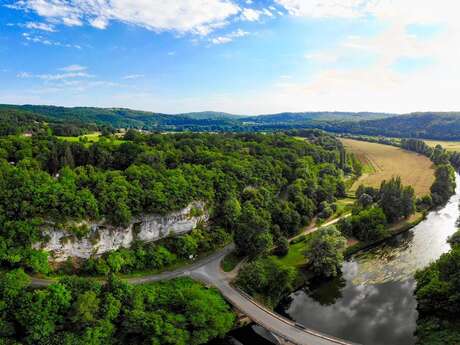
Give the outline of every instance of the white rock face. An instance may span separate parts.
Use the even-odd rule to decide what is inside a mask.
[[[90,229],[89,235],[79,239],[72,234],[65,230],[59,229],[46,229],[43,234],[49,238],[47,242],[34,244],[34,249],[42,249],[51,252],[50,260],[57,262],[65,261],[68,257],[87,258],[93,256],[98,256],[106,252],[117,249],[121,247],[130,247],[134,240],[138,240],[146,242],[156,241],[169,235],[188,233],[195,228],[199,222],[208,220],[209,216],[205,210],[205,204],[201,202],[193,202],[182,210],[164,216],[158,215],[146,215],[135,220],[126,228],[108,226],[101,223],[87,223]],[[195,209],[201,211],[199,216],[192,216],[191,211]]]

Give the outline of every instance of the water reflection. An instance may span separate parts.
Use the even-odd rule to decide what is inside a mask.
[[[295,292],[279,307],[278,311],[310,328],[362,344],[383,345],[413,345],[417,339],[413,335],[417,321],[416,301],[413,293],[415,286],[413,275],[416,270],[424,267],[451,248],[445,240],[457,230],[456,223],[460,213],[459,208],[460,177],[456,174],[457,187],[456,193],[443,208],[429,213],[426,219],[410,231],[400,235],[390,241],[371,250],[355,256],[343,265],[342,276],[334,280],[323,283],[311,290],[305,289]]]
[[[412,295],[415,284],[413,278],[406,281],[389,282],[375,285],[355,285],[352,278],[357,272],[357,262],[345,263],[343,268],[344,276],[322,284],[310,293],[306,290],[298,291],[291,295],[287,305],[281,305],[278,311],[283,313],[310,328],[363,344],[388,345],[407,345],[416,342],[413,334],[417,317],[416,302]]]
[[[445,240],[457,230],[456,220],[460,218],[459,206],[460,176],[456,173],[457,190],[446,206],[429,214],[425,220],[411,230],[369,251],[355,256],[343,265],[341,277],[319,284],[312,289],[304,288],[292,294],[278,306],[276,311],[310,328],[332,335],[366,345],[412,345],[416,340],[414,333],[417,318],[416,303],[413,293],[415,286],[413,275],[416,270],[424,267],[451,248]],[[241,331],[245,334],[236,339],[245,345],[268,345],[265,339],[259,337],[249,325]]]
[[[400,235],[391,241],[368,252],[355,256],[352,260],[358,262],[358,273],[354,279],[354,284],[374,284],[391,281],[405,280],[412,276],[416,270],[425,267],[431,262],[435,260],[442,254],[448,251],[450,247],[446,240],[451,235],[457,230],[457,220],[460,214],[458,206],[459,198],[457,194],[452,197],[447,205],[441,209],[429,213],[426,219],[410,231]],[[457,186],[460,182],[457,174]]]
[[[265,329],[255,324],[251,324],[237,329],[232,331],[223,339],[216,339],[206,345],[272,345],[276,342],[268,340],[271,336]]]

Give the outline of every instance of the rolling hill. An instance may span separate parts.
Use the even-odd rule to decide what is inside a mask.
[[[77,127],[93,128],[105,126],[115,128],[132,128],[157,131],[212,131],[216,132],[229,131],[239,132],[244,131],[273,131],[306,128],[319,128],[330,132],[371,135],[379,135],[393,137],[420,138],[444,140],[460,140],[460,113],[455,112],[447,113],[434,112],[416,113],[401,115],[385,113],[365,112],[356,113],[350,112],[319,112],[283,113],[253,116],[238,115],[221,112],[208,111],[177,114],[168,114],[134,110],[125,108],[67,107],[32,105],[0,105],[0,114],[3,123],[8,122],[8,129],[3,128],[2,132],[14,131],[15,127],[24,130],[37,127],[37,122],[47,122],[55,126],[71,125]]]
[[[413,113],[405,115],[374,120],[367,120],[356,122],[336,122],[322,123],[319,127],[328,131],[368,135],[379,135],[391,137],[416,138],[447,140],[460,140],[460,113],[456,112],[443,113],[435,112],[426,112],[422,113]]]

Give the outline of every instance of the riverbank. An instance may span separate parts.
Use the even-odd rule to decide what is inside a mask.
[[[314,274],[309,270],[307,258],[305,256],[305,251],[308,250],[309,242],[312,238],[312,231],[294,237],[290,242],[290,246],[287,255],[280,257],[273,255],[269,257],[280,265],[294,268],[296,272],[296,277],[292,285],[292,289],[280,297],[280,301],[285,297],[294,291],[298,290],[305,286],[315,278]],[[379,240],[365,243],[356,241],[355,239],[349,238],[347,242],[347,247],[344,254],[345,259],[349,259],[354,254],[369,250],[388,241],[397,236],[410,230],[416,226],[426,218],[426,213],[419,212],[406,219],[402,220],[389,226],[387,235]],[[261,303],[265,302],[264,296],[252,296]],[[342,218],[338,218],[333,221],[325,225],[331,225],[339,221]]]
[[[373,248],[401,234],[410,230],[416,226],[421,222],[426,219],[427,212],[418,212],[413,215],[407,219],[404,219],[394,224],[390,225],[388,229],[389,233],[385,236],[375,241],[371,242],[356,242],[350,245],[348,245],[344,253],[345,258],[348,258],[353,255],[359,252],[368,250]]]
[[[418,219],[411,220],[405,227],[401,224],[393,233],[378,244],[364,248],[344,262],[340,275],[333,279],[311,281],[307,288],[302,287],[289,295],[275,310],[282,315],[310,328],[361,344],[386,345],[413,345],[418,341],[414,333],[418,324],[417,300],[414,294],[415,284],[414,273],[428,265],[450,250],[450,245],[445,241],[457,231],[456,221],[460,215],[459,205],[460,193],[460,176],[456,174],[457,186],[456,192],[445,205],[431,210]],[[246,345],[251,343],[242,342]]]

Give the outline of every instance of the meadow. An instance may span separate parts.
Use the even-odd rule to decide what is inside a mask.
[[[96,132],[88,134],[87,134],[76,137],[68,136],[58,136],[59,139],[70,142],[82,142],[86,145],[84,146],[88,146],[92,143],[99,142],[103,137],[102,137],[100,132]],[[115,145],[119,145],[125,141],[121,139],[119,139],[114,136],[108,139],[109,141]]]
[[[392,146],[343,138],[341,140],[347,150],[354,153],[364,166],[364,170],[363,174],[352,186],[350,191],[354,192],[360,184],[375,187],[379,187],[382,181],[391,179],[394,176],[400,176],[404,185],[411,185],[415,190],[417,196],[422,196],[430,193],[430,188],[434,180],[434,168],[433,164],[427,157]]]

